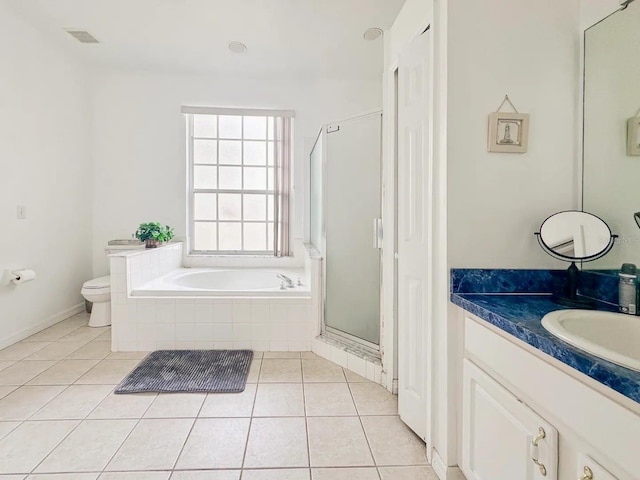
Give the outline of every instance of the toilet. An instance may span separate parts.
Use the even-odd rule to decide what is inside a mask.
[[[81,293],[86,300],[93,303],[88,327],[103,327],[111,325],[111,294],[110,277],[108,275],[84,282]],[[107,256],[125,250],[133,250],[144,249],[145,246],[136,241],[124,240],[113,240],[108,242],[108,246],[105,250]]]
[[[111,297],[110,276],[105,276],[90,280],[84,283],[82,288],[81,293],[85,299],[93,303],[93,305],[88,326],[91,327],[102,327],[111,325]]]

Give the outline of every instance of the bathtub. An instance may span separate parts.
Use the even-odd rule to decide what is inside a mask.
[[[227,268],[223,269],[201,268],[179,268],[146,283],[132,291],[132,296],[218,296],[241,297],[310,297],[310,289],[303,270],[250,269],[242,268],[235,269]],[[282,288],[282,281],[277,274],[287,275],[296,285],[291,288]],[[299,278],[303,285],[298,285]]]

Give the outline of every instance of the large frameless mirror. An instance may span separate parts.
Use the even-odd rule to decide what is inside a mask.
[[[640,189],[638,183],[640,176],[640,129],[635,122],[628,120],[640,117],[640,63],[637,58],[640,47],[640,2],[633,2],[587,29],[584,35],[585,48],[584,59],[583,188],[582,208],[607,220],[612,230],[621,236],[616,247],[609,255],[594,262],[588,267],[601,270],[619,269],[621,264],[629,261],[640,265],[640,230],[636,224],[634,212],[640,211]]]

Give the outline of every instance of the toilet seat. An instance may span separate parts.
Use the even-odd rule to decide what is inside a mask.
[[[110,276],[104,276],[84,282],[83,289],[101,289],[110,288]]]

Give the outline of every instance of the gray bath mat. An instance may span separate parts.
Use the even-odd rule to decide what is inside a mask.
[[[183,392],[236,393],[244,391],[250,366],[253,356],[253,352],[249,350],[161,350],[150,353],[115,389],[115,394],[151,392]]]

